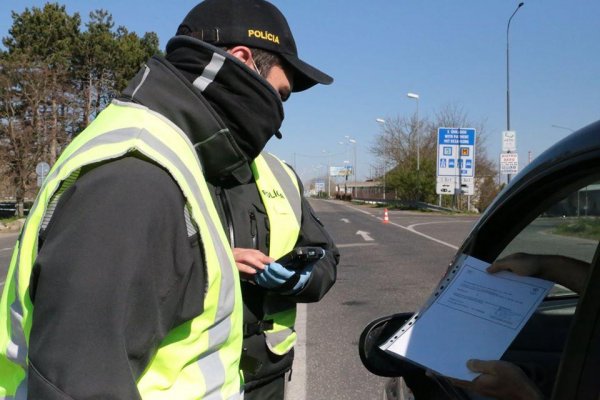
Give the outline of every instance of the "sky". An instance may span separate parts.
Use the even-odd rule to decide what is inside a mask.
[[[381,163],[371,152],[382,126],[375,120],[413,116],[418,111],[420,117],[434,119],[435,114],[446,107],[459,107],[474,124],[484,124],[485,134],[478,135],[478,140],[485,140],[488,157],[498,161],[501,150],[502,132],[507,129],[506,95],[507,91],[507,23],[519,2],[511,0],[304,0],[271,0],[285,15],[293,32],[301,58],[335,78],[331,86],[320,85],[304,92],[294,93],[285,105],[285,119],[282,127],[283,139],[272,138],[266,148],[294,166],[303,180],[325,175],[326,166],[342,166],[355,163],[358,181],[370,177]],[[600,118],[600,0],[526,0],[512,20],[509,31],[510,127],[515,131],[520,168],[562,138]],[[90,11],[101,8],[110,11],[117,25],[123,25],[141,35],[148,31],[157,32],[162,50],[185,15],[199,1],[119,0],[86,1],[62,0],[69,14],[79,12],[85,23]],[[5,37],[12,23],[11,11],[21,12],[27,7],[42,7],[47,1],[27,0],[12,0],[0,6],[0,36]],[[419,101],[407,97],[407,93],[418,93]]]

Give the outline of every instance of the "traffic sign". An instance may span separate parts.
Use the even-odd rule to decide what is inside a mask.
[[[460,179],[460,180],[455,177],[437,177],[436,188],[436,194],[446,194],[451,195],[455,194],[474,195],[474,178],[466,177]]]
[[[438,149],[436,194],[452,194],[459,193],[472,195],[474,191],[475,159],[476,130],[471,128],[438,128]]]
[[[44,162],[41,162],[36,165],[36,174],[40,176],[46,176],[48,173],[50,169],[50,167],[48,163]]]
[[[518,153],[500,153],[500,174],[506,174],[513,175],[518,173]]]
[[[49,164],[45,162],[41,162],[36,165],[36,169],[35,169],[37,176],[37,187],[41,187],[45,178],[49,172],[50,168]]]
[[[324,192],[325,190],[325,182],[322,180],[316,180],[314,186],[315,186],[315,190],[317,193],[320,192]]]
[[[516,152],[516,132],[514,131],[503,131],[502,136],[502,151],[505,152]]]

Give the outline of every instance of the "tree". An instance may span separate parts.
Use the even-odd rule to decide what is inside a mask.
[[[44,121],[43,116],[39,111],[44,105],[49,89],[48,80],[43,78],[48,75],[48,71],[38,64],[30,61],[21,55],[3,59],[0,69],[0,119],[2,123],[0,127],[0,159],[5,168],[15,190],[15,194],[20,216],[23,211],[23,205],[27,190],[35,176],[33,172],[36,163],[41,157],[41,153],[46,147],[47,136],[43,134]]]
[[[423,119],[417,121],[416,116],[409,118],[402,117],[387,119],[382,132],[376,139],[376,145],[371,148],[371,152],[384,160],[386,166],[391,167],[386,174],[386,185],[389,190],[395,190],[401,199],[414,201],[415,200],[430,202],[434,200],[435,182],[435,139],[432,135],[429,123]],[[417,148],[418,152],[418,163],[417,160]]]
[[[78,13],[69,16],[64,6],[49,2],[42,8],[28,8],[20,14],[12,13],[13,23],[7,36],[2,41],[7,50],[0,53],[0,162],[12,185],[18,203],[22,205],[26,196],[32,196],[35,189],[35,165],[43,160],[52,165],[60,152],[76,134],[84,128],[119,92],[147,58],[158,52],[158,39],[155,33],[147,33],[141,38],[121,26],[115,30],[111,14],[103,10],[92,11],[84,32],[80,31],[81,21]]]
[[[418,200],[431,203],[435,201],[437,150],[437,133],[438,127],[470,127],[477,130],[475,191],[479,194],[476,198],[475,204],[478,209],[483,210],[491,201],[498,191],[494,181],[496,174],[493,162],[489,160],[485,149],[486,136],[485,125],[481,123],[474,123],[470,122],[467,115],[461,108],[454,106],[447,106],[435,114],[433,122],[423,119],[417,120],[415,115],[410,118],[400,117],[387,119],[381,133],[376,138],[375,145],[371,147],[371,152],[379,158],[383,159],[385,164],[391,168],[386,175],[386,184],[389,189],[395,190],[401,200]],[[418,150],[419,162],[417,162],[417,148]]]

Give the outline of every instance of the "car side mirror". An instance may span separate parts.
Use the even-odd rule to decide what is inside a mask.
[[[423,371],[421,368],[407,361],[390,355],[378,347],[391,337],[413,314],[411,313],[399,313],[377,319],[368,324],[364,329],[359,340],[359,352],[362,363],[373,374],[384,377],[396,377],[408,375]]]

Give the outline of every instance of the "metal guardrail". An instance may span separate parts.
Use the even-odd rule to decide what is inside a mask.
[[[0,202],[0,218],[10,218],[16,216],[17,216],[17,206],[16,202]],[[32,205],[30,203],[26,202],[24,210],[24,215],[28,215],[30,205]]]
[[[396,207],[401,207],[409,209],[429,210],[433,211],[452,212],[457,212],[457,210],[451,208],[443,207],[428,203],[417,201],[412,201],[402,200],[392,199],[394,200],[386,199],[360,198],[355,198],[351,201],[361,201],[368,202],[381,205],[388,205]]]

